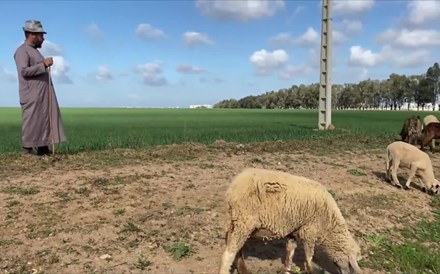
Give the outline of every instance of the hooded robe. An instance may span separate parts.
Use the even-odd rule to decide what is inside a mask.
[[[25,42],[15,52],[14,57],[17,69],[19,84],[19,95],[22,112],[22,146],[30,148],[33,147],[47,146],[50,144],[59,143],[66,140],[63,125],[57,100],[52,83],[49,79],[50,76],[44,64],[44,58],[40,52],[36,49],[35,45]]]

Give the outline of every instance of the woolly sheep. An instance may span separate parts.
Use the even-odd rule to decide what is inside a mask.
[[[243,261],[242,248],[248,237],[263,237],[271,239],[289,238],[287,247],[288,253],[285,261],[286,271],[290,270],[290,266],[296,246],[296,238],[303,243],[306,256],[306,271],[311,272],[315,244],[321,245],[330,258],[334,261],[339,271],[343,274],[361,272],[357,262],[360,257],[360,249],[348,230],[347,225],[335,201],[329,192],[318,182],[302,177],[293,175],[279,171],[274,171],[262,169],[249,168],[244,170],[234,178],[226,193],[226,201],[228,205],[229,225],[226,240],[226,247],[222,257],[219,274],[225,274],[230,273],[232,264],[236,265],[240,273],[248,273]]]
[[[423,132],[423,130],[428,124],[433,122],[438,123],[439,123],[439,121],[437,117],[433,115],[427,115],[427,116],[423,118],[422,130]],[[432,148],[435,148],[435,139],[433,139],[431,145],[432,143]]]
[[[422,122],[420,120],[420,116],[416,115],[418,116],[413,115],[405,120],[401,132],[400,131],[401,140],[407,142],[411,144],[417,144],[417,142],[421,135],[421,126]]]
[[[397,173],[400,163],[402,163],[410,166],[409,176],[405,185],[405,189],[409,189],[411,181],[416,175],[421,183],[434,194],[438,193],[440,185],[439,181],[434,176],[432,165],[429,155],[416,147],[407,143],[401,141],[397,141],[387,145],[386,164],[386,178],[395,186],[401,187],[397,177]],[[392,179],[389,177],[391,172]]]

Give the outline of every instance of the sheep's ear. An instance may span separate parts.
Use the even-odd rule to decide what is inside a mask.
[[[357,259],[356,255],[352,253],[352,254],[349,255],[349,261],[350,265],[356,274],[357,273],[361,273],[361,270],[359,266],[358,267]]]

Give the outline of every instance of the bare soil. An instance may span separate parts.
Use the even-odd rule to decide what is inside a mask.
[[[197,144],[177,145],[142,151],[121,150],[71,155],[58,155],[43,159],[24,159],[18,156],[9,156],[3,159],[0,175],[0,272],[7,273],[217,273],[224,246],[226,226],[226,206],[224,202],[224,195],[232,177],[248,166],[280,170],[314,179],[325,185],[333,194],[355,237],[361,246],[365,257],[369,256],[369,246],[364,236],[412,224],[422,219],[432,219],[430,196],[416,189],[406,191],[390,186],[384,179],[384,150],[367,150],[363,152],[345,151],[325,154],[316,152],[312,149],[282,149],[272,152],[268,149],[251,149],[247,146],[225,143],[220,141],[209,147]],[[283,241],[276,241],[265,244],[257,242],[248,242],[245,247],[246,262],[249,269],[255,273],[276,273],[282,270]],[[180,243],[189,246],[188,255],[175,260],[166,247]],[[325,258],[319,252],[315,257],[317,263],[325,264]],[[385,273],[379,270],[364,268],[365,273]],[[299,264],[303,259],[300,250],[294,260]]]

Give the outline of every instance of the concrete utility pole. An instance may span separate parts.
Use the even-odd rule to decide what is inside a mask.
[[[322,0],[322,19],[321,42],[320,65],[320,75],[319,98],[319,125],[318,123],[319,130],[326,130],[331,123],[331,102],[332,100],[331,95],[331,90],[332,86],[331,81],[332,52],[332,20],[331,16],[332,12],[332,0]]]

